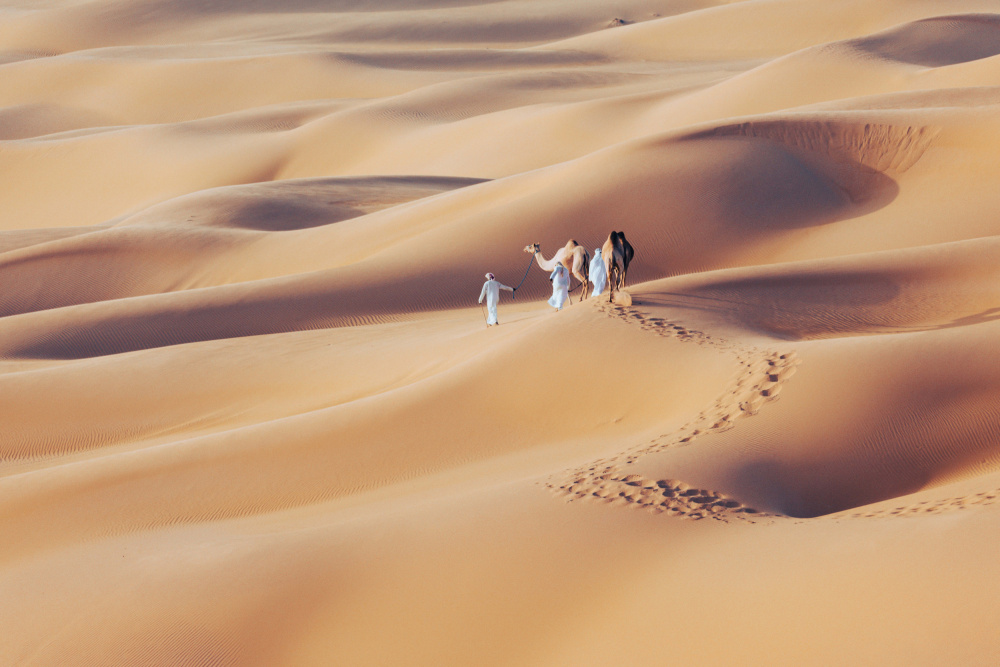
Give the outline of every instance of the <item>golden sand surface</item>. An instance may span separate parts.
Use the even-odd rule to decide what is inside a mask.
[[[1000,656],[1000,0],[0,0],[0,665],[458,665],[997,665]],[[590,254],[620,229],[636,250],[621,298],[591,297],[554,312],[547,272],[523,248],[536,242],[547,259],[573,238]],[[501,294],[500,327],[487,327],[477,299],[487,270],[518,292]]]

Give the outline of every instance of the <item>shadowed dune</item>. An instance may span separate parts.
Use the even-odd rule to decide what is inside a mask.
[[[776,267],[741,271],[741,276],[730,278],[723,272],[675,282],[672,292],[649,296],[654,302],[714,312],[741,325],[781,338],[805,340],[883,333],[897,333],[965,326],[992,321],[1000,308],[1000,278],[997,274],[1000,246],[994,238],[816,262],[780,265]]]
[[[668,58],[700,58],[723,59],[774,57],[809,47],[852,38],[859,38],[909,22],[938,17],[942,6],[893,0],[878,3],[860,0],[835,5],[819,0],[808,1],[783,0],[769,3],[725,3],[629,26],[613,34],[593,33],[565,40],[556,45],[614,54],[619,57],[659,59]],[[989,0],[963,0],[947,5],[953,12],[994,12],[997,6]],[[933,27],[923,31],[918,27],[911,40],[919,43],[941,38]],[[969,36],[980,36],[979,29],[973,27]],[[953,47],[961,37],[951,37]],[[961,35],[964,28],[960,28],[951,35]]]
[[[206,3],[195,0],[134,0],[124,3],[125,11],[141,12],[145,15],[152,14],[165,14],[198,16],[215,13],[232,14],[246,13],[250,14],[300,12],[314,13],[325,12],[364,11],[395,11],[413,9],[436,9],[441,8],[485,5],[503,0],[434,0],[427,2],[412,0],[389,0],[385,2],[373,0],[336,0],[332,2],[325,0],[225,0]]]
[[[680,308],[692,316],[719,320],[797,342],[794,347],[809,375],[794,379],[795,393],[781,392],[780,401],[735,429],[710,429],[696,441],[698,446],[656,453],[624,472],[636,471],[646,477],[680,478],[703,487],[723,489],[761,509],[797,516],[819,516],[874,503],[995,469],[1000,462],[995,423],[1000,407],[996,399],[1000,370],[989,352],[1000,318],[1000,283],[996,275],[998,244],[992,239],[765,268],[741,269],[660,281],[639,287],[634,298],[640,310],[655,315],[667,308]],[[826,347],[800,341],[850,337],[844,344]],[[841,421],[844,414],[851,414],[850,424]],[[778,396],[765,386],[766,396]]]
[[[600,57],[584,52],[562,51],[544,51],[493,49],[488,50],[458,49],[430,51],[405,51],[382,53],[337,53],[337,57],[367,65],[380,68],[414,70],[424,69],[493,71],[506,69],[545,68],[567,65],[593,65],[603,61]]]
[[[652,455],[624,472],[638,472],[647,477],[681,478],[698,487],[721,489],[754,507],[798,517],[816,517],[907,495],[925,489],[994,471],[1000,463],[1000,449],[996,447],[1000,406],[996,398],[1000,372],[989,351],[998,329],[995,316],[948,329],[919,334],[893,334],[855,339],[837,347],[796,346],[809,375],[793,379],[795,392],[783,391],[775,404],[730,431],[702,435],[695,446]]]
[[[927,67],[940,67],[987,58],[1000,54],[1000,17],[994,14],[940,16],[922,20],[869,37],[853,41],[856,48],[881,57]]]
[[[70,237],[93,232],[106,228],[105,224],[90,227],[11,230],[0,231],[0,254],[5,253]]]
[[[265,232],[279,232],[328,225],[388,207],[478,182],[474,179],[413,178],[389,177],[385,178],[291,181],[216,189],[179,198],[120,220],[115,226],[54,239],[39,232],[34,238],[22,233],[8,233],[12,243],[32,243],[29,247],[0,255],[0,266],[13,285],[0,296],[0,316],[86,303],[258,278],[242,264],[250,257],[252,247],[265,243]],[[56,285],[49,285],[43,279],[62,276]]]
[[[169,224],[184,224],[209,227],[236,228],[263,231],[289,231],[336,223],[404,203],[482,182],[483,179],[434,177],[368,177],[292,180],[237,186],[200,192],[153,207],[124,219],[118,226]]]
[[[904,128],[787,122],[780,124],[737,126],[684,137],[645,141],[468,192],[458,208],[453,194],[370,219],[355,218],[401,201],[476,182],[470,179],[406,178],[296,181],[214,190],[174,200],[128,218],[107,231],[26,249],[4,258],[11,274],[66,271],[59,288],[38,289],[40,282],[26,278],[4,296],[6,314],[339,267],[326,282],[327,297],[344,319],[414,311],[367,298],[387,285],[380,277],[369,283],[359,276],[384,274],[388,266],[397,268],[396,303],[452,308],[466,301],[470,287],[458,277],[472,275],[493,247],[511,249],[493,268],[513,277],[523,271],[524,257],[515,252],[530,242],[542,242],[544,254],[573,235],[592,248],[600,244],[608,226],[629,218],[647,221],[635,237],[654,260],[637,267],[636,280],[649,280],[673,273],[755,261],[758,244],[774,243],[783,232],[852,218],[891,202],[897,190],[893,179],[877,168],[896,173],[916,161],[929,140],[920,138],[922,131]],[[298,236],[274,238],[250,231],[300,229]],[[588,185],[583,199],[576,192],[596,172],[614,174]],[[433,273],[414,259],[439,258]],[[263,284],[241,288],[240,294],[258,293],[269,288]],[[540,297],[539,283],[531,280],[524,293]],[[268,256],[265,272],[249,258]],[[332,222],[354,217],[357,224],[329,226]],[[496,224],[517,210],[514,224]],[[427,285],[434,285],[434,301],[427,300]],[[712,200],[704,200],[703,191],[716,192]],[[312,314],[307,322],[330,321]],[[732,170],[738,164],[761,168]],[[550,230],[539,239],[536,229]],[[110,261],[118,272],[106,272]],[[733,228],[741,230],[736,244]]]
[[[708,136],[748,136],[768,139],[813,153],[825,154],[837,162],[854,162],[871,170],[892,175],[904,172],[917,162],[933,141],[938,132],[936,128],[924,127],[904,127],[889,125],[828,122],[807,123],[765,122],[720,127]],[[844,186],[850,193],[850,185]],[[852,198],[860,197],[852,192]]]
[[[13,140],[38,136],[82,128],[114,124],[113,120],[108,117],[78,110],[61,108],[56,106],[28,104],[0,109],[0,140]]]

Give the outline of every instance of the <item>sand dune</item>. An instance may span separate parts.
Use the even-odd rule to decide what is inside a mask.
[[[697,1],[328,0],[53,0],[0,7],[0,476],[0,665],[586,665],[691,661],[708,664],[994,664],[997,649],[995,536],[1000,515],[1000,370],[993,353],[1000,330],[1000,5],[994,0]],[[552,312],[547,271],[523,248],[538,242],[544,259],[574,238],[590,254],[618,229],[636,247],[625,298],[595,297]],[[476,301],[487,270],[518,292],[502,295],[496,328]]]
[[[26,233],[8,232],[0,237],[11,237],[10,244],[31,244],[0,255],[0,264],[13,285],[0,299],[0,314],[9,315],[84,303],[236,282],[308,269],[301,261],[289,256],[290,265],[280,262],[275,248],[267,249],[267,232],[280,233],[332,224],[405,202],[478,182],[473,179],[385,178],[288,181],[213,189],[171,200],[119,220],[112,225],[72,235],[36,233],[34,239]],[[253,257],[268,256],[270,268],[262,272]],[[46,280],[57,279],[58,286],[47,285]],[[106,270],[110,262],[116,266],[114,273]],[[298,245],[310,242],[303,238]]]
[[[1000,25],[995,14],[968,14],[929,18],[899,27],[874,36],[856,40],[854,44],[857,48],[881,57],[927,67],[943,67],[1000,55]]]
[[[754,372],[753,353],[745,351],[749,379],[762,372],[767,376],[755,387],[766,403],[780,396],[783,400],[773,408],[754,405],[752,396],[731,410],[725,421],[700,429],[697,448],[668,449],[672,442],[657,443],[655,455],[621,472],[656,479],[663,469],[699,488],[723,488],[756,508],[799,516],[817,516],[904,495],[962,477],[992,471],[996,460],[994,422],[997,373],[987,351],[995,333],[992,243],[971,241],[896,252],[782,266],[771,269],[738,270],[652,283],[634,298],[646,322],[657,321],[664,308],[685,310],[723,325],[749,327],[766,333],[776,349],[795,350],[797,362],[816,371],[794,381],[796,390],[790,399],[782,389],[795,369],[771,358]],[[730,428],[734,417],[754,417],[747,429]],[[693,441],[690,428],[671,435],[685,444]],[[840,340],[835,346],[801,341]],[[737,382],[734,397],[743,389]]]
[[[995,274],[999,247],[989,238],[823,261],[783,264],[778,267],[740,271],[741,275],[728,277],[732,272],[709,273],[695,280],[673,282],[670,297],[675,305],[685,305],[731,317],[744,326],[778,337],[800,340],[920,331],[972,325],[990,321],[997,298],[998,281]]]

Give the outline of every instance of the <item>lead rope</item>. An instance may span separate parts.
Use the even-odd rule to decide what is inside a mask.
[[[515,291],[520,288],[527,276],[530,271],[532,263],[534,260],[534,252],[532,256],[529,260],[528,266],[522,279],[518,286],[514,288]]]

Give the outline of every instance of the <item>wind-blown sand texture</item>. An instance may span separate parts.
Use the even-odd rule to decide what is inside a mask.
[[[995,665],[1000,652],[1000,0],[530,0],[7,0],[0,8],[0,665],[69,665]],[[537,242],[547,258],[572,237],[593,253],[613,230],[624,230],[636,250],[624,299],[591,298],[556,313],[546,303],[551,285],[522,249]],[[486,270],[513,287],[529,269],[514,302],[503,292],[499,327],[486,328],[477,299]]]

